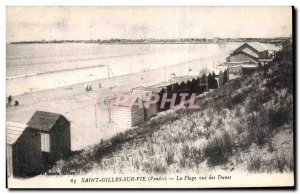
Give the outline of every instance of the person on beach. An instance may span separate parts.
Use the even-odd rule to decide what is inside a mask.
[[[12,96],[10,94],[8,97],[8,106],[10,106],[12,101]]]
[[[15,104],[13,105],[18,106],[19,105],[19,101],[15,100]]]
[[[91,91],[92,91],[92,87],[91,84],[86,84],[84,85],[85,91],[88,91],[86,92]]]

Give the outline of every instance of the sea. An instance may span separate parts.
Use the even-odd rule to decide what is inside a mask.
[[[159,68],[170,66],[185,66],[185,72],[180,68],[174,70],[177,76],[186,74],[188,70],[199,71],[204,68],[213,68],[225,61],[227,56],[236,48],[244,43],[239,42],[232,42],[228,43],[192,44],[102,44],[80,43],[63,43],[57,44],[53,43],[47,44],[6,44],[6,73],[7,95],[22,95],[22,94],[68,86],[75,84],[88,82],[115,76],[119,76],[132,73],[143,72]]]

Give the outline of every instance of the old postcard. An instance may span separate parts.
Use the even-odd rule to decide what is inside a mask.
[[[49,7],[27,6],[7,6],[6,11],[6,174],[8,188],[150,188],[197,188],[294,187],[294,108],[293,7],[121,7],[53,6]]]

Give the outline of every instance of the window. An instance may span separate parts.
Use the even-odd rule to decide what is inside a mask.
[[[50,139],[49,134],[43,133],[41,133],[41,151],[44,152],[50,152]]]

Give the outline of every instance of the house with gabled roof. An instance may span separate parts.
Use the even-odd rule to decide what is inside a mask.
[[[245,43],[239,47],[232,52],[226,59],[226,62],[258,62],[259,54],[260,52],[249,44],[247,43]]]

